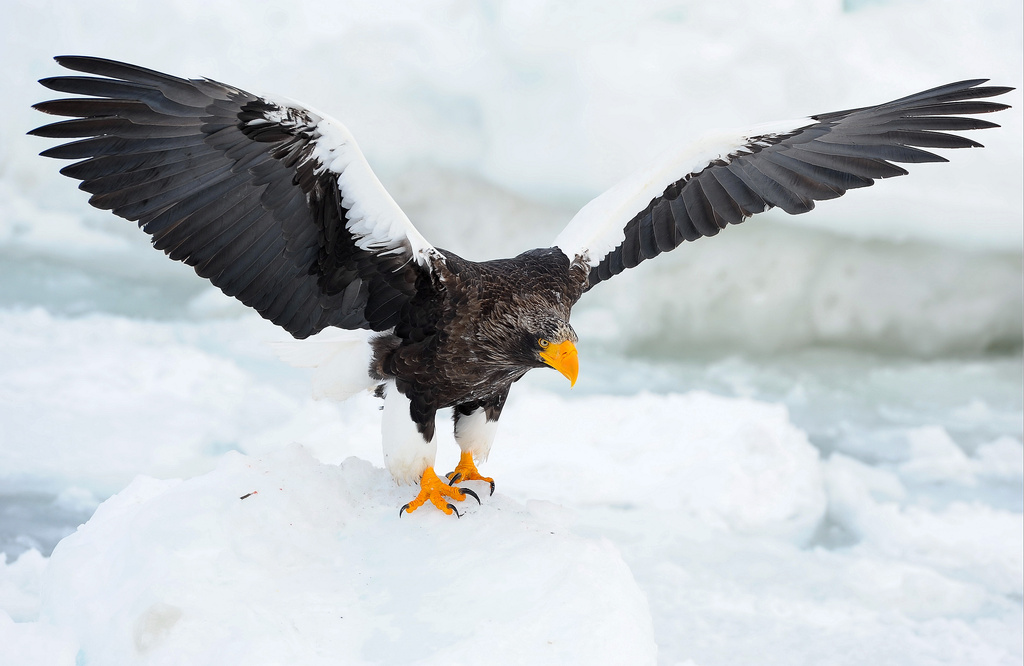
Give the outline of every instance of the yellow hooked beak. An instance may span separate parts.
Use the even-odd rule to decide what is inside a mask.
[[[565,376],[573,386],[577,380],[579,367],[577,349],[571,341],[567,340],[561,343],[549,345],[540,352],[540,356],[545,363]]]

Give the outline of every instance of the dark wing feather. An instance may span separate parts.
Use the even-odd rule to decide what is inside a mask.
[[[872,185],[874,180],[908,173],[894,163],[946,162],[945,158],[923,149],[981,147],[976,141],[944,132],[998,127],[993,123],[975,118],[957,116],[994,112],[1009,107],[981,99],[1004,94],[1013,88],[982,86],[985,80],[970,80],[942,86],[880,105],[818,115],[802,120],[720,137],[716,146],[699,145],[696,158],[675,158],[622,182],[582,209],[555,242],[569,258],[586,257],[592,267],[588,288],[688,240],[714,235],[727,226],[776,206],[794,215],[814,209],[815,201],[840,197],[848,190]]]
[[[196,272],[300,339],[330,326],[384,330],[394,326],[418,287],[432,282],[416,279],[439,254],[419,235],[376,180],[344,127],[294,104],[280,104],[211,80],[187,80],[128,64],[96,58],[67,56],[56,58],[66,68],[92,75],[51,77],[40,82],[51,90],[89,97],[58,99],[35,105],[39,111],[72,118],[40,127],[30,134],[59,139],[79,139],[44,151],[43,156],[80,160],[60,172],[81,181],[80,188],[91,194],[90,204],[136,222],[151,236],[155,247],[195,268]]]

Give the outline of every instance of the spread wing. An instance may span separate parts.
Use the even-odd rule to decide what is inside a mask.
[[[348,130],[341,124],[295,103],[274,101],[208,79],[188,80],[119,62],[90,57],[66,56],[55,58],[63,67],[95,76],[61,76],[40,81],[54,91],[88,96],[42,102],[34,107],[43,112],[73,118],[34,129],[33,135],[78,140],[43,151],[43,156],[80,160],[60,172],[82,181],[80,188],[92,194],[90,204],[136,222],[152,237],[153,246],[190,265],[201,276],[300,339],[329,326],[385,330],[396,324],[403,305],[413,297],[418,277],[431,270],[431,262],[443,257],[420,235],[374,175]]]
[[[995,123],[962,116],[1004,110],[1007,105],[977,100],[1009,92],[1008,87],[981,87],[983,79],[950,84],[876,106],[822,114],[803,119],[760,126],[744,132],[725,132],[706,138],[686,153],[670,154],[650,168],[629,177],[583,207],[554,242],[571,259],[579,256],[592,266],[588,288],[644,261],[703,236],[713,236],[730,224],[738,224],[753,215],[777,206],[792,215],[812,210],[815,201],[839,197],[848,190],[871,185],[875,179],[903,175],[908,172],[894,163],[942,162],[948,160],[920,148],[980,147],[979,142],[944,132],[998,127]]]

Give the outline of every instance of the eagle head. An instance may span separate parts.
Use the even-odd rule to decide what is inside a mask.
[[[577,335],[567,320],[555,314],[545,316],[531,317],[521,323],[522,339],[521,348],[530,359],[532,367],[549,366],[560,372],[574,385],[578,375],[578,356],[575,344],[578,339]]]

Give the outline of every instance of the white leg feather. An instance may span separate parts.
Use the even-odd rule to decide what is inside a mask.
[[[410,415],[410,401],[396,387],[393,381],[386,383],[386,391],[382,422],[382,440],[385,465],[394,478],[400,483],[407,484],[417,483],[428,466],[433,468],[436,452],[436,437],[429,441],[425,440]]]
[[[454,434],[457,442],[463,452],[471,453],[476,461],[485,461],[489,454],[497,429],[498,421],[488,421],[485,414],[485,410],[481,408],[474,411],[467,416],[459,415],[455,423]]]

